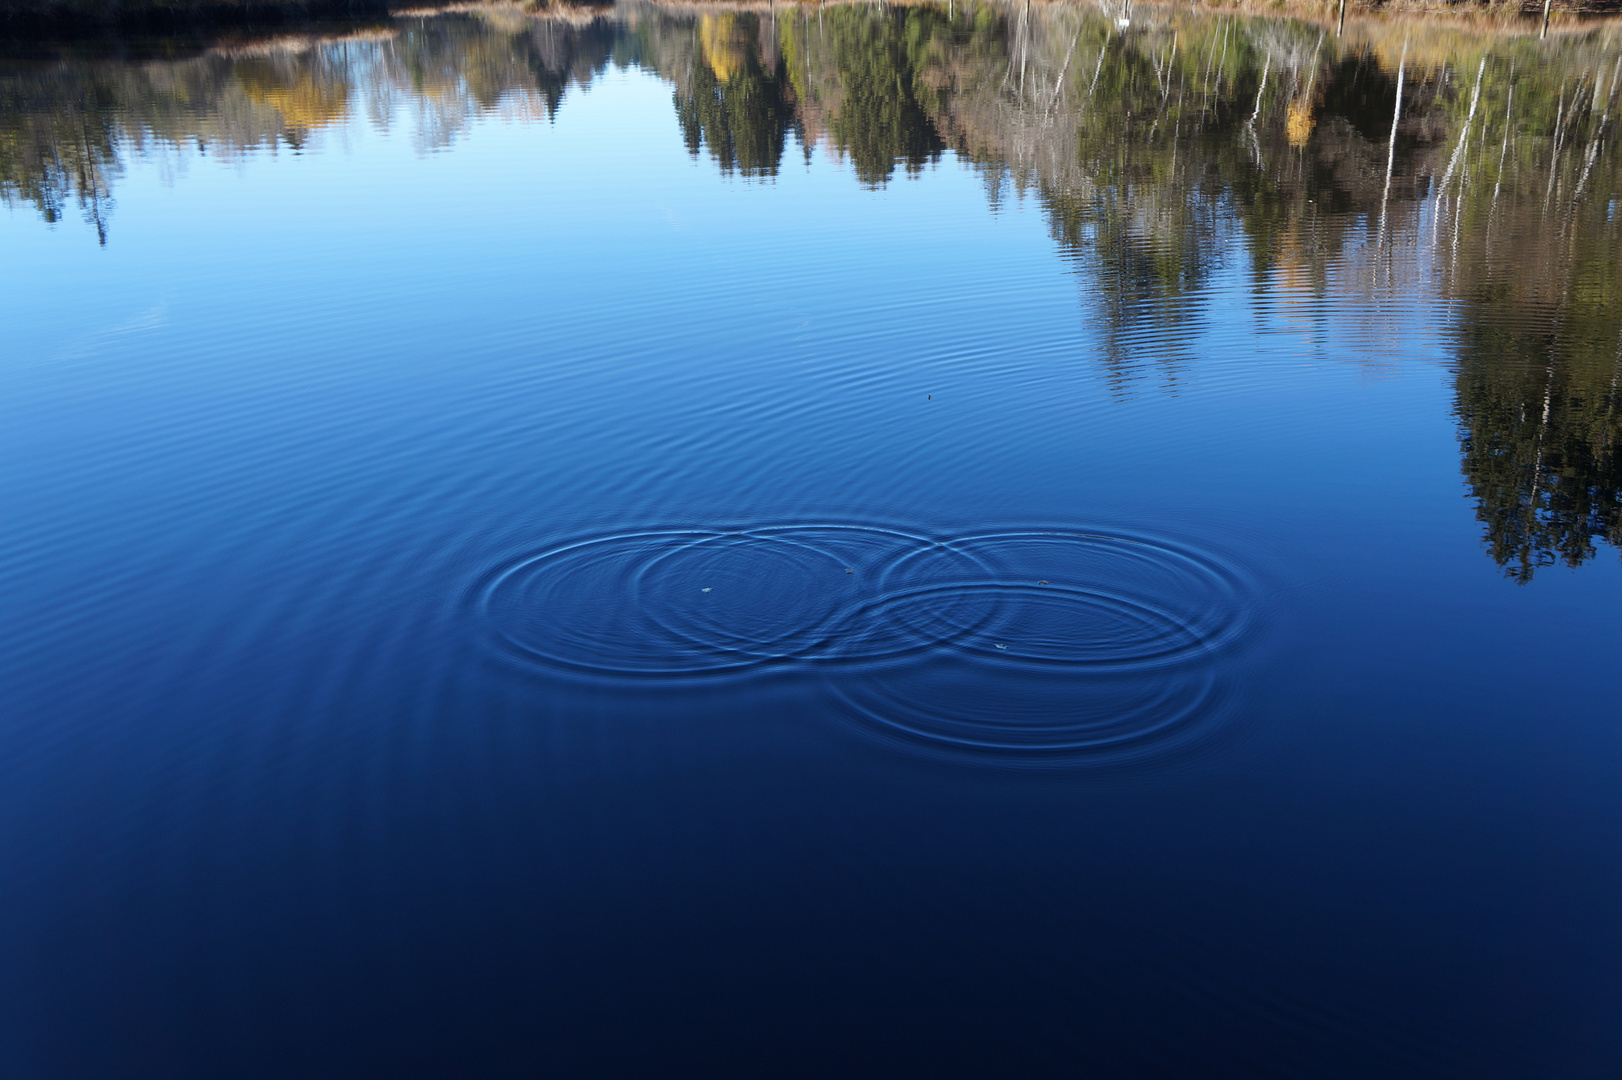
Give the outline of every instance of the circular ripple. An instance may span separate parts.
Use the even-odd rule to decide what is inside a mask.
[[[648,622],[637,601],[634,587],[641,567],[649,558],[721,534],[699,531],[663,531],[610,536],[573,543],[519,560],[494,574],[481,588],[478,600],[498,645],[514,656],[563,667],[617,673],[676,673],[693,663],[703,668],[715,667],[717,658],[684,655],[692,650]]]
[[[1212,730],[1220,698],[1215,659],[1242,631],[1249,612],[1245,575],[1214,556],[1160,538],[1104,531],[1000,532],[961,538],[903,554],[885,570],[878,600],[867,615],[899,627],[898,636],[942,646],[915,663],[831,679],[847,713],[869,730],[915,745],[930,745],[947,752],[1116,762],[1189,744]]]
[[[1197,669],[1240,631],[1245,615],[1243,578],[1214,557],[1159,539],[1105,532],[1009,532],[942,541],[871,526],[794,524],[738,530],[659,530],[585,539],[525,557],[488,575],[475,595],[495,644],[506,655],[556,668],[614,676],[721,674],[782,661],[881,662],[880,682],[854,680],[853,710],[911,735],[967,745],[1076,748],[1120,743],[1183,721],[1198,709]],[[898,663],[931,671],[920,683]],[[940,674],[943,659],[962,665],[957,673]]]
[[[851,592],[843,564],[834,554],[781,536],[737,533],[700,538],[659,551],[640,565],[631,584],[632,601],[649,620],[686,647],[718,658],[765,659],[799,655],[822,639]]]
[[[990,754],[1016,758],[1118,761],[1164,751],[1170,746],[1187,743],[1204,730],[1218,700],[1215,678],[1207,668],[1171,673],[1090,673],[1021,670],[962,656],[943,661],[838,680],[833,687],[849,717],[882,737],[964,754]]]
[[[879,611],[917,640],[947,642],[998,663],[1126,670],[1185,663],[1217,649],[1240,633],[1246,614],[1244,582],[1237,570],[1205,554],[1162,540],[1124,534],[1096,532],[1031,532],[994,534],[964,538],[902,556],[886,571]],[[964,561],[985,569],[974,577],[956,574],[956,564]]]
[[[829,660],[895,655],[917,644],[896,626],[862,617],[874,604],[885,568],[909,553],[929,550],[935,541],[894,530],[861,525],[777,525],[745,530],[660,530],[587,539],[529,556],[495,572],[480,587],[476,598],[497,645],[508,655],[554,667],[607,674],[680,675],[725,672],[783,660]],[[962,559],[960,574],[973,563]]]

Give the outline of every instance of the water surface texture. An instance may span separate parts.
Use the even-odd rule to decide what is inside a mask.
[[[1607,22],[1552,35],[1449,21],[1289,21],[1183,8],[959,5],[467,8],[280,37],[10,47],[0,79],[0,807],[0,1071],[8,1077],[756,1076],[1611,1077],[1622,1053],[1622,221],[1622,36]]]

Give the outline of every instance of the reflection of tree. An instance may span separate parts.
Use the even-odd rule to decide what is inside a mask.
[[[917,97],[914,82],[918,74],[912,47],[932,29],[922,24],[933,14],[927,9],[883,12],[875,19],[870,10],[860,12],[868,18],[835,20],[835,61],[845,93],[843,105],[831,128],[836,142],[849,154],[858,178],[870,185],[886,183],[898,162],[912,172],[938,158],[944,147]]]
[[[1495,173],[1485,173],[1455,200],[1451,218],[1462,252],[1443,251],[1451,293],[1458,297],[1456,400],[1464,468],[1493,557],[1515,580],[1528,581],[1537,568],[1557,562],[1576,565],[1593,555],[1595,539],[1622,544],[1622,266],[1622,229],[1606,205],[1557,206],[1544,193],[1560,188],[1558,171],[1547,178],[1531,170],[1511,189]],[[1571,160],[1567,183],[1595,183],[1585,150]],[[1438,235],[1437,244],[1452,248],[1452,237]],[[1476,228],[1466,230],[1460,224],[1474,215]],[[1603,189],[1614,192],[1615,180],[1607,177]]]
[[[925,107],[928,96],[924,83],[925,61],[937,36],[951,33],[943,12],[929,7],[891,8],[845,5],[818,12],[814,25],[809,14],[786,22],[781,32],[786,63],[799,95],[818,119],[807,127],[819,131],[825,122],[835,149],[848,156],[860,181],[873,187],[887,183],[898,163],[912,174],[939,157],[945,147]]]
[[[679,79],[673,98],[688,150],[695,156],[706,145],[723,172],[738,171],[746,176],[772,176],[778,172],[787,134],[795,119],[778,63],[754,46],[758,36],[758,19],[752,14],[705,15],[697,24],[703,62],[691,64],[689,78]]]
[[[117,148],[117,131],[106,103],[110,88],[96,81],[75,87],[79,92],[69,108],[37,108],[38,97],[26,92],[37,87],[6,85],[0,101],[0,195],[8,204],[17,199],[34,205],[49,223],[61,220],[69,204],[77,202],[87,222],[95,227],[101,243],[107,243],[107,215],[112,205],[111,182],[122,170]]]
[[[29,203],[54,223],[75,200],[105,239],[112,186],[129,155],[181,155],[193,152],[229,158],[259,149],[302,148],[323,129],[345,121],[359,105],[381,126],[390,123],[401,100],[416,111],[418,143],[426,148],[448,143],[472,115],[506,107],[551,115],[569,84],[587,82],[608,63],[622,36],[619,25],[582,8],[561,5],[559,16],[534,20],[507,10],[400,21],[395,32],[366,31],[327,39],[298,38],[203,52],[180,60],[148,62],[66,60],[47,66],[0,72],[0,201]]]
[[[449,145],[473,117],[505,109],[523,114],[553,116],[569,85],[587,86],[610,61],[621,35],[618,24],[585,11],[537,20],[500,8],[474,15],[454,14],[402,22],[401,29],[355,62],[365,73],[369,113],[387,124],[400,101],[415,112],[414,137],[423,150]]]
[[[1622,463],[1618,459],[1622,362],[1622,225],[1612,207],[1622,185],[1622,160],[1604,150],[1613,133],[1622,62],[1603,40],[1568,43],[1559,66],[1548,65],[1527,42],[1456,58],[1459,83],[1448,104],[1447,153],[1432,195],[1431,219],[1420,234],[1441,292],[1454,302],[1455,388],[1463,466],[1492,557],[1517,581],[1530,581],[1538,568],[1559,562],[1574,566],[1593,556],[1595,540],[1622,543]]]
[[[343,119],[347,114],[350,89],[347,80],[333,78],[326,72],[301,65],[297,70],[287,71],[268,57],[246,58],[235,66],[234,77],[249,100],[272,109],[282,120],[282,137],[296,149],[314,132]]]
[[[29,203],[54,222],[76,203],[104,235],[112,188],[129,153],[226,155],[307,142],[359,110],[382,126],[407,109],[423,149],[448,144],[471,118],[494,110],[550,118],[570,86],[587,85],[609,64],[642,66],[672,83],[676,118],[690,151],[747,177],[775,176],[792,132],[806,154],[819,145],[849,161],[859,183],[877,187],[953,152],[980,173],[993,205],[1013,192],[1040,205],[1100,332],[1106,375],[1121,388],[1150,371],[1172,379],[1209,319],[1212,283],[1223,264],[1245,268],[1259,310],[1304,320],[1333,289],[1342,318],[1375,311],[1391,296],[1445,300],[1458,355],[1457,408],[1466,471],[1494,556],[1522,581],[1543,564],[1586,559],[1599,539],[1618,541],[1615,408],[1622,291],[1617,282],[1622,156],[1614,153],[1622,70],[1614,31],[1569,36],[1558,42],[1474,35],[1428,24],[1370,23],[1341,38],[1310,22],[1162,9],[1127,13],[1074,4],[826,5],[687,14],[628,2],[613,17],[555,2],[538,17],[508,7],[397,21],[392,32],[206,54],[157,64],[67,62],[0,76],[0,198]]]
[[[229,155],[282,142],[297,148],[317,129],[346,114],[349,83],[329,62],[329,50],[315,49],[253,56],[234,61],[218,54],[170,63],[63,62],[43,69],[0,77],[0,200],[33,204],[49,222],[60,220],[68,203],[76,200],[105,243],[113,185],[128,154],[202,152]]]
[[[1530,339],[1510,327],[1471,327],[1457,378],[1457,403],[1466,475],[1475,498],[1491,555],[1515,580],[1529,581],[1537,568],[1559,562],[1574,566],[1593,556],[1595,538],[1622,543],[1622,420],[1618,398],[1622,362],[1613,346],[1608,365],[1598,356],[1585,363],[1552,358],[1542,367],[1508,359],[1541,348],[1545,355],[1559,356],[1565,351],[1559,341]]]

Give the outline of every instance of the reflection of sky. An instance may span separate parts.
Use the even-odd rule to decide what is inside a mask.
[[[1211,285],[1194,338],[1164,344],[1188,360],[1162,368],[1146,361],[1121,392],[1087,363],[1099,348],[1085,265],[1061,259],[1034,202],[1009,201],[993,216],[977,175],[951,161],[873,192],[819,149],[807,168],[792,148],[775,182],[727,179],[683,148],[665,84],[637,72],[610,73],[585,91],[571,90],[554,123],[480,120],[446,152],[420,153],[407,125],[387,135],[358,120],[299,155],[258,153],[228,165],[195,157],[177,178],[136,162],[120,186],[111,244],[101,251],[71,219],[51,230],[20,206],[5,217],[9,275],[10,354],[34,360],[94,350],[98,364],[162,354],[206,379],[223,364],[315,371],[334,365],[380,378],[465,379],[538,362],[570,366],[572,379],[618,380],[613,409],[674,423],[666,365],[679,367],[697,395],[701,372],[750,380],[752,391],[788,396],[774,411],[812,438],[836,417],[885,426],[860,438],[896,442],[901,460],[922,464],[909,443],[938,437],[925,415],[893,415],[864,398],[872,392],[974,396],[962,460],[943,445],[913,491],[925,506],[971,516],[989,501],[1038,518],[1068,498],[1162,505],[1162,473],[1172,465],[1201,502],[1268,516],[1280,493],[1344,514],[1349,482],[1455,523],[1461,542],[1474,544],[1474,526],[1457,495],[1457,457],[1442,369],[1433,326],[1421,309],[1342,319],[1323,302],[1295,303],[1286,284],[1270,280],[1258,296],[1244,257],[1229,257]],[[861,501],[826,459],[805,461],[818,502]],[[818,399],[819,381],[855,362],[871,364],[859,395]],[[998,434],[1001,425],[1063,427],[1062,440],[1011,440]],[[1416,438],[1430,467],[1421,486],[1391,480],[1415,473]],[[114,334],[152,310],[165,312],[164,324]],[[1108,453],[1108,470],[1080,468],[1078,459]]]
[[[637,72],[613,73],[568,96],[554,123],[478,120],[447,152],[421,153],[408,125],[384,134],[358,120],[301,155],[257,153],[230,165],[195,158],[178,178],[137,162],[120,186],[111,242],[99,250],[89,230],[70,220],[52,230],[20,206],[5,215],[8,443],[18,452],[113,439],[136,400],[187,424],[213,397],[269,392],[261,410],[231,414],[247,469],[256,428],[274,443],[298,429],[305,395],[379,394],[440,434],[490,406],[517,459],[468,463],[542,499],[553,479],[533,470],[564,452],[589,500],[555,508],[564,517],[672,520],[712,513],[786,517],[835,511],[919,521],[1203,516],[1310,556],[1294,568],[1310,577],[1337,560],[1450,605],[1497,573],[1478,550],[1478,527],[1461,492],[1448,380],[1432,311],[1419,304],[1349,314],[1318,301],[1306,306],[1276,277],[1258,294],[1245,257],[1229,257],[1212,282],[1193,338],[1164,344],[1185,360],[1165,370],[1147,362],[1122,388],[1099,373],[1090,280],[1057,252],[1035,203],[1009,201],[993,216],[978,177],[952,161],[872,192],[820,150],[807,168],[792,149],[773,183],[728,179],[683,148],[665,84]],[[730,461],[722,489],[685,487],[669,456],[710,452]],[[324,415],[335,453],[359,452],[364,439],[336,421]],[[1617,576],[1616,559],[1600,558],[1588,583]],[[1551,599],[1567,575],[1551,573],[1538,589]],[[127,390],[97,393],[91,372]]]
[[[100,251],[72,220],[50,230],[23,207],[5,216],[11,356],[34,363],[73,354],[77,364],[150,363],[203,380],[261,370],[455,384],[509,377],[526,365],[555,365],[583,383],[614,383],[613,411],[630,430],[678,424],[683,410],[711,410],[745,461],[779,441],[831,439],[797,461],[797,498],[815,504],[861,505],[864,485],[841,471],[873,456],[921,473],[888,498],[888,511],[971,518],[989,504],[1036,519],[1061,506],[1160,507],[1185,498],[1253,522],[1274,520],[1282,498],[1308,520],[1403,513],[1445,529],[1458,549],[1474,548],[1477,529],[1458,493],[1457,454],[1434,324],[1420,305],[1347,317],[1322,301],[1304,303],[1277,274],[1258,293],[1243,257],[1229,257],[1211,285],[1192,339],[1164,343],[1185,360],[1163,368],[1146,362],[1125,385],[1111,385],[1087,362],[1099,347],[1085,270],[1059,256],[1034,203],[1012,201],[990,214],[979,178],[951,161],[873,192],[819,150],[808,168],[791,148],[774,183],[726,179],[684,151],[665,85],[639,72],[611,72],[587,90],[571,90],[554,123],[479,120],[446,152],[422,153],[408,124],[384,133],[358,119],[299,155],[258,153],[230,165],[194,157],[178,178],[137,162],[120,186],[112,242]],[[747,413],[703,398],[705,378],[738,379],[772,406],[773,422],[751,432]],[[939,444],[941,419],[876,400],[928,392],[944,403],[970,396],[976,409],[949,422],[959,445]],[[749,479],[762,496],[782,479],[762,473]],[[158,310],[163,324],[113,332]],[[635,488],[632,504],[645,510],[657,492]],[[852,363],[868,369],[840,389]]]
[[[792,818],[805,770],[859,808],[845,820],[819,805],[807,830],[853,881],[932,882],[930,860],[996,868],[995,848],[1017,852],[1019,903],[1054,905],[991,927],[1096,933],[1045,873],[1125,881],[1117,915],[1139,909],[1132,882],[1190,918],[1192,982],[1218,988],[1247,962],[1326,1014],[1353,1015],[1367,1003],[1439,1010],[1488,1050],[1500,1034],[1476,988],[1529,970],[1557,1013],[1602,1012],[1617,940],[1601,852],[1613,841],[1618,561],[1609,550],[1578,572],[1555,567],[1518,589],[1486,557],[1463,484],[1437,310],[1422,301],[1349,312],[1271,280],[1259,296],[1246,257],[1227,253],[1186,341],[1141,339],[1125,382],[1102,372],[1092,273],[1057,251],[1039,206],[1010,200],[993,215],[977,175],[952,159],[874,192],[820,150],[806,167],[792,149],[773,183],[729,179],[684,149],[666,85],[639,72],[613,73],[567,96],[554,124],[478,119],[444,152],[422,153],[410,125],[325,132],[306,153],[191,160],[182,176],[132,162],[105,249],[73,218],[51,230],[26,206],[0,217],[0,460],[0,579],[11,613],[0,647],[0,715],[51,717],[49,737],[0,732],[0,760],[35,762],[24,816],[0,812],[0,854],[21,851],[17,821],[51,820],[50,851],[27,858],[78,885],[67,854],[118,808],[116,833],[255,862],[243,882],[283,866],[181,820],[228,797],[300,807],[330,830],[371,813],[416,843],[399,807],[421,808],[433,858],[547,868],[530,822],[596,822],[616,844],[632,833],[615,814],[659,817],[657,858],[600,844],[655,882],[669,865],[702,866],[718,832],[690,806],[729,824]],[[1095,787],[1070,777],[1017,793],[989,771],[937,775],[837,740],[821,717],[773,711],[740,691],[703,722],[753,717],[753,727],[628,726],[628,714],[533,737],[574,703],[467,664],[455,605],[478,576],[556,537],[632,528],[793,521],[880,522],[938,535],[1054,524],[1121,525],[1196,541],[1255,571],[1260,644],[1229,672],[1251,738],[1198,766]],[[1429,982],[1298,976],[1303,945],[1357,952],[1344,970],[1366,971],[1363,939],[1424,970]],[[140,768],[79,774],[74,739],[151,754],[154,797]],[[991,807],[946,840],[907,824],[965,802],[965,790]],[[1501,933],[1531,913],[1569,915],[1573,944]],[[902,957],[945,955],[931,923],[898,904],[923,946]],[[1000,939],[954,908],[953,943]],[[724,884],[757,914],[759,881],[742,870]],[[1583,886],[1552,904],[1528,882],[1559,879]],[[715,784],[652,803],[688,771]],[[46,925],[46,889],[10,926]],[[377,870],[375,895],[419,899]],[[804,857],[768,824],[773,858]],[[475,760],[472,783],[436,758]]]

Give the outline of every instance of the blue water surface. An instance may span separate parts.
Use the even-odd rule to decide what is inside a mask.
[[[1335,255],[1327,283],[1301,290],[1226,202],[1212,204],[1212,263],[1186,297],[1187,321],[1109,321],[1110,265],[1056,239],[1052,205],[1034,189],[987,195],[987,165],[958,147],[873,185],[833,140],[792,132],[775,176],[726,169],[684,144],[667,71],[646,61],[609,64],[548,112],[506,99],[435,135],[429,94],[395,90],[388,124],[357,108],[297,141],[202,152],[180,143],[127,155],[104,244],[73,210],[53,225],[20,200],[0,222],[0,1051],[8,1077],[673,1075],[1608,1076],[1620,1054],[1622,562],[1609,544],[1519,582],[1489,555],[1461,455],[1458,297],[1443,290],[1354,287],[1356,244]],[[1433,206],[1419,197],[1395,259],[1424,273]],[[1361,237],[1373,218],[1362,204],[1322,211]]]

